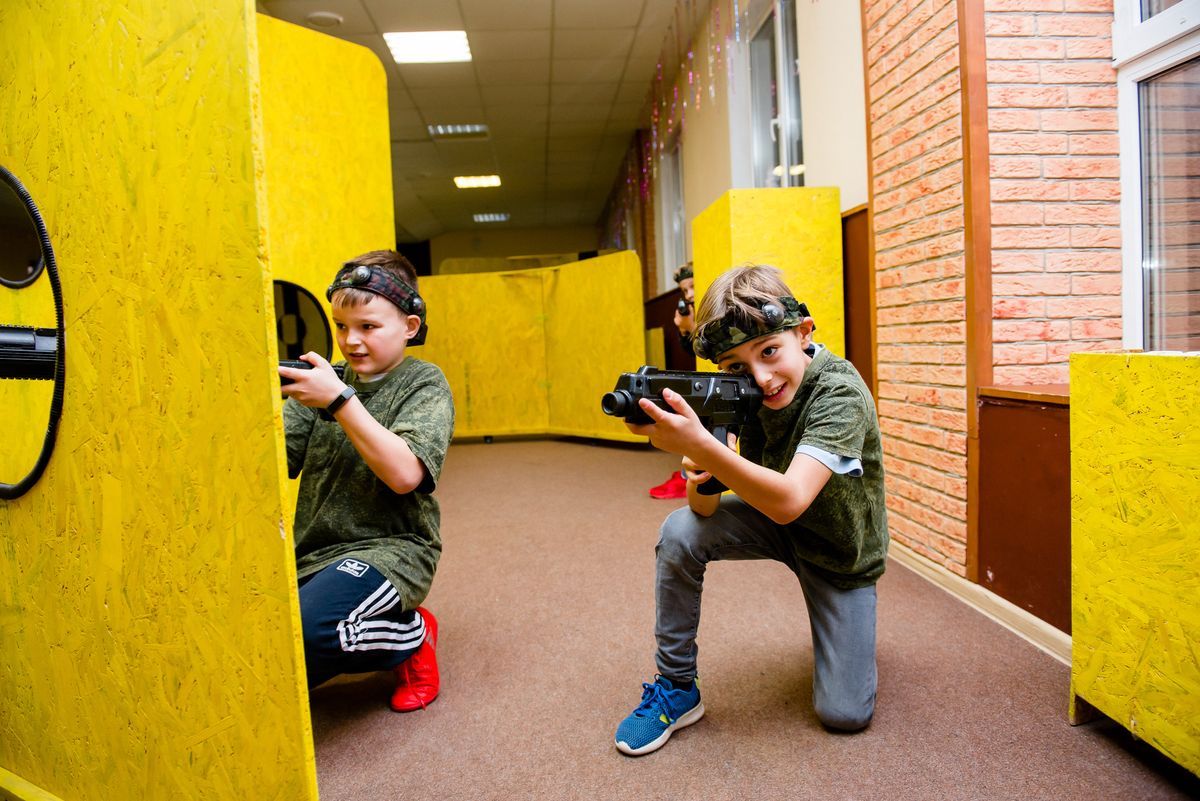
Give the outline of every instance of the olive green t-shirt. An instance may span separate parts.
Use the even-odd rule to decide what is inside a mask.
[[[365,383],[347,366],[345,379],[377,422],[403,438],[426,469],[427,475],[416,491],[398,495],[373,473],[337,422],[322,420],[316,411],[288,398],[284,408],[289,477],[301,476],[294,526],[298,577],[309,576],[342,559],[352,557],[373,564],[396,588],[406,609],[415,609],[428,593],[441,551],[439,505],[431,494],[438,481],[453,430],[454,410],[448,383],[438,366],[409,356],[383,378]]]
[[[806,446],[849,460],[861,461],[861,475],[834,472],[807,510],[788,526],[795,555],[837,587],[852,589],[871,585],[884,573],[888,540],[881,441],[875,406],[867,388],[851,363],[822,348],[813,358],[790,405],[780,410],[760,409],[757,422],[746,425],[740,441],[741,454],[748,460],[782,473],[787,470],[798,448]]]

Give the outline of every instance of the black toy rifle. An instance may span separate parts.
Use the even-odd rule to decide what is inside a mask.
[[[313,365],[308,362],[300,360],[280,360],[278,366],[295,369],[313,369]],[[344,379],[345,365],[333,365],[333,368],[339,379]],[[293,383],[293,379],[280,376],[281,385],[285,385]]]
[[[640,408],[639,399],[646,398],[665,411],[676,413],[662,397],[663,390],[670,389],[680,395],[720,443],[726,445],[729,432],[754,419],[762,403],[763,393],[749,376],[718,373],[675,371],[662,371],[652,366],[643,366],[635,373],[625,373],[620,376],[613,391],[604,395],[601,404],[604,412],[636,425],[645,425],[655,422]],[[713,477],[697,486],[697,492],[704,495],[716,495],[728,489]]]

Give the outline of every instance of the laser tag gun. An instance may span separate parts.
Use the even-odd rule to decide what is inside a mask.
[[[57,333],[56,329],[31,328],[3,325],[0,328],[0,379],[23,379],[54,380],[58,355],[57,340]]]
[[[677,303],[677,310],[680,317],[689,317],[691,313],[691,305],[685,299],[680,299]]]
[[[296,369],[305,369],[309,370],[313,369],[313,365],[308,362],[301,360],[279,360],[279,366],[282,367]],[[339,379],[344,379],[345,365],[333,365],[333,368]],[[294,380],[280,375],[281,386],[294,383]]]
[[[665,411],[676,413],[662,397],[663,389],[670,389],[680,395],[697,415],[705,426],[722,445],[727,445],[727,434],[754,419],[762,403],[763,393],[750,376],[718,373],[675,371],[663,371],[651,366],[643,366],[635,373],[625,373],[620,376],[613,391],[604,395],[601,404],[604,413],[638,426],[655,422],[639,406],[639,399],[646,398]],[[717,495],[728,488],[713,477],[696,487],[701,495]]]

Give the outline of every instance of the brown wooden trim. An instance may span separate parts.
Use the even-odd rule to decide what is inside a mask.
[[[966,379],[968,432],[967,463],[967,578],[978,583],[979,477],[979,418],[975,400],[977,387],[992,384],[992,328],[990,203],[986,39],[984,5],[974,0],[957,0],[963,139],[964,243],[966,302]]]
[[[844,219],[860,212],[867,210],[869,206],[866,202],[849,209],[845,210],[841,213],[842,218]]]
[[[1042,384],[1040,385],[1008,386],[1003,387],[995,386],[982,386],[978,388],[978,397],[983,398],[992,398],[1025,401],[1060,406],[1069,406],[1069,384]]]
[[[870,266],[869,294],[870,324],[870,344],[871,361],[875,368],[869,382],[868,388],[876,400],[879,396],[878,381],[878,320],[876,296],[877,265],[876,258],[874,211],[875,201],[872,128],[871,121],[871,90],[869,75],[867,23],[865,1],[861,0],[859,4],[860,11],[861,47],[862,52],[865,110],[864,118],[866,130],[868,195],[867,210],[867,259]]]

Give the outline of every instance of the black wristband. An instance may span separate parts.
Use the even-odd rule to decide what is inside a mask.
[[[351,398],[357,394],[355,389],[351,386],[348,386],[326,407],[322,411],[321,416],[328,420],[332,420],[335,413]]]

